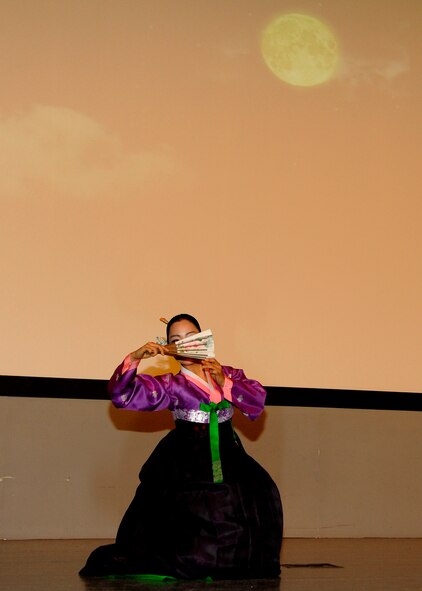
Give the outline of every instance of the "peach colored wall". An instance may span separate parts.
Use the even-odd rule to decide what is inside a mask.
[[[407,0],[356,2],[341,0],[289,2],[288,8],[276,1],[208,2],[78,0],[3,3],[0,42],[4,83],[0,105],[0,255],[2,259],[1,342],[0,373],[105,378],[124,353],[160,332],[159,317],[190,310],[216,332],[219,358],[244,367],[268,385],[284,385],[421,391],[420,339],[422,318],[420,159],[421,147],[421,2]],[[311,14],[329,25],[337,37],[341,64],[334,79],[321,86],[305,88],[288,85],[271,74],[260,53],[260,33],[270,20],[285,10]]]

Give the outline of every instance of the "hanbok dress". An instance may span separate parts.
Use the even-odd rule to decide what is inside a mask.
[[[142,411],[171,410],[176,426],[159,443],[140,471],[137,491],[119,526],[115,543],[100,547],[93,551],[79,575],[86,576],[153,574],[184,579],[226,579],[275,578],[279,576],[283,521],[282,506],[278,489],[266,470],[247,454],[233,429],[231,420],[235,407],[252,420],[263,412],[266,392],[259,382],[247,378],[242,370],[223,365],[225,383],[223,389],[210,379],[208,383],[184,367],[175,375],[170,373],[155,377],[137,373],[137,363],[128,358],[116,369],[109,383],[109,391],[113,404],[119,408]]]

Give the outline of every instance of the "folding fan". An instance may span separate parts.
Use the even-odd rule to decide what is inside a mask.
[[[174,355],[196,359],[202,359],[213,358],[215,357],[214,348],[214,340],[212,331],[209,329],[190,336],[165,346],[166,349],[170,355]]]

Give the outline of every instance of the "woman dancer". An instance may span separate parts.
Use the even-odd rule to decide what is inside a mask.
[[[282,507],[278,490],[268,473],[246,453],[232,426],[231,418],[235,407],[252,420],[260,415],[264,407],[266,392],[258,382],[247,378],[242,370],[222,365],[215,359],[202,360],[179,358],[180,372],[174,375],[169,373],[156,377],[136,373],[141,360],[170,352],[165,346],[149,342],[127,356],[114,373],[108,386],[113,404],[119,408],[144,411],[168,409],[172,411],[176,427],[163,438],[142,468],[140,474],[140,484],[118,530],[115,543],[96,548],[79,574],[84,577],[111,575],[155,574],[185,579],[200,579],[208,577],[215,579],[276,578],[280,572],[279,560],[282,537]],[[201,331],[198,321],[188,314],[179,314],[167,323],[167,343],[171,344]]]

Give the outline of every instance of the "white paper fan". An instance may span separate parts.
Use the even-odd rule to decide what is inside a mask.
[[[209,329],[190,336],[166,346],[166,348],[170,354],[195,359],[202,359],[213,358],[215,357],[214,346],[214,340],[212,331]]]

